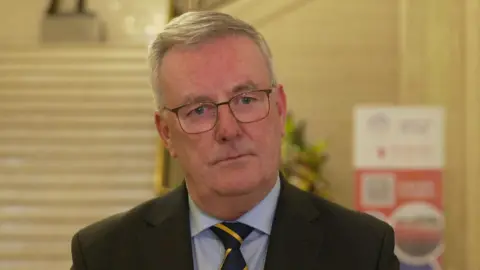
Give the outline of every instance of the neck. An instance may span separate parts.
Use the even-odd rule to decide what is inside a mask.
[[[234,196],[223,196],[217,193],[211,192],[197,192],[196,188],[189,189],[189,194],[191,198],[199,208],[207,214],[220,220],[229,221],[236,220],[255,207],[258,203],[264,199],[273,188],[278,178],[276,177],[269,181],[265,181],[265,184],[255,189],[255,191],[251,193]]]

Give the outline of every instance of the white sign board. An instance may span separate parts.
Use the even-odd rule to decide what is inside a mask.
[[[444,135],[443,116],[444,112],[442,108],[436,107],[388,107],[358,106],[354,112],[354,166],[357,168],[373,168],[377,169],[382,168],[406,168],[410,169],[417,168],[441,168],[444,164],[443,133]]]

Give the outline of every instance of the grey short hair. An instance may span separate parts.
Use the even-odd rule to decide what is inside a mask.
[[[273,69],[272,56],[269,46],[263,36],[251,25],[230,15],[224,13],[213,11],[191,11],[183,14],[171,20],[156,37],[149,47],[149,52],[148,59],[150,67],[152,88],[157,109],[161,109],[163,103],[162,98],[162,91],[158,84],[157,72],[166,53],[175,46],[188,46],[202,43],[210,39],[216,38],[229,35],[243,35],[249,38],[257,44],[265,58],[271,75],[272,85],[276,81]]]

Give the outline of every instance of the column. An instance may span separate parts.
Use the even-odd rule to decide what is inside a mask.
[[[466,140],[468,120],[466,116],[471,112],[466,107],[467,98],[470,94],[465,85],[466,68],[465,63],[465,1],[479,1],[477,0],[399,0],[399,6],[399,38],[400,66],[398,104],[403,105],[442,105],[446,110],[446,128],[445,153],[446,159],[444,181],[444,195],[446,222],[446,247],[443,268],[452,270],[473,269],[467,267],[468,260],[474,255],[467,247],[467,240],[471,235],[467,230],[471,224],[466,222],[471,219],[468,215],[472,211],[466,206],[474,201],[466,199],[468,178],[466,172],[468,162],[472,162],[472,156],[468,155],[466,150],[471,148]]]
[[[465,73],[466,85],[465,91],[466,95],[465,103],[466,113],[466,133],[465,139],[467,148],[466,153],[466,233],[467,238],[466,245],[467,255],[465,269],[478,269],[480,266],[480,256],[478,256],[480,249],[480,212],[479,208],[480,204],[480,0],[466,0],[465,32],[466,34],[465,53],[466,71]]]

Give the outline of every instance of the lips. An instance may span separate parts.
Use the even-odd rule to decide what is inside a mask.
[[[230,156],[215,160],[212,164],[213,165],[215,165],[222,162],[230,161],[241,158],[247,156],[249,156],[249,154],[242,154],[240,155]]]

